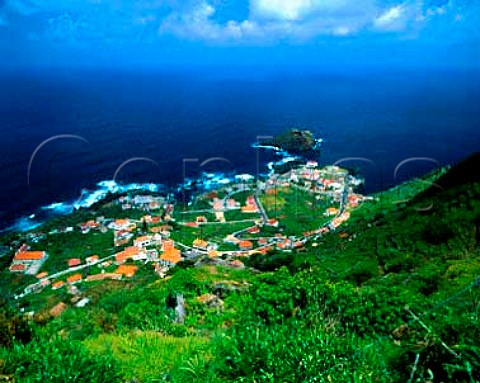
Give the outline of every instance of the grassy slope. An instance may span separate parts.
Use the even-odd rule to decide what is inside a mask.
[[[183,270],[178,268],[171,279],[153,282],[148,279],[119,285],[107,284],[91,288],[99,289],[93,305],[81,310],[70,308],[60,317],[41,326],[36,335],[39,340],[58,334],[69,342],[81,342],[81,346],[97,357],[106,353],[105,344],[111,346],[108,351],[122,379],[137,378],[144,383],[160,379],[183,382],[407,382],[411,375],[418,354],[418,360],[412,381],[476,382],[480,380],[477,342],[479,338],[479,294],[474,283],[480,275],[479,246],[480,186],[467,182],[446,182],[441,192],[424,191],[439,173],[424,181],[413,181],[379,195],[376,202],[368,202],[352,213],[352,219],[339,230],[349,237],[341,238],[339,233],[331,234],[308,246],[306,253],[283,255],[270,265],[273,271],[260,274],[212,267]],[[226,280],[250,284],[247,291],[223,292],[224,309],[207,308],[195,299],[199,294],[217,292],[214,283]],[[173,324],[172,299],[178,291],[185,294],[188,316],[185,325]],[[0,359],[6,359],[16,354],[3,350]],[[253,260],[267,264],[273,259]],[[422,324],[413,318],[412,313],[419,316]],[[25,365],[21,360],[15,360],[16,366]],[[2,373],[15,373],[11,367]]]

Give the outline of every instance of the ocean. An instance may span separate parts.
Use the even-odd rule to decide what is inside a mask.
[[[370,193],[382,190],[447,164],[451,164],[480,149],[480,72],[453,70],[367,70],[352,72],[344,70],[272,70],[201,68],[191,68],[157,70],[42,70],[0,73],[0,229],[12,228],[25,229],[39,222],[42,212],[58,212],[82,196],[83,200],[111,187],[113,183],[98,183],[115,179],[118,185],[153,183],[173,187],[183,182],[184,177],[195,178],[204,173],[264,173],[272,154],[252,147],[262,137],[275,135],[291,127],[309,129],[322,139],[320,164],[339,163],[357,170],[365,176],[365,192]]]

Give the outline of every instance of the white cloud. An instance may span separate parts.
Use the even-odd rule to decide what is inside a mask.
[[[368,8],[373,2],[373,0],[361,0],[357,1],[347,0],[250,0],[250,6],[252,17],[256,18],[260,18],[288,20],[301,20],[313,16],[322,14],[327,15],[337,12],[350,11],[355,12],[364,8]]]
[[[383,29],[387,29],[392,27],[396,25],[402,18],[404,16],[405,10],[403,5],[397,5],[387,10],[375,19],[374,22],[375,27]]]
[[[369,24],[376,9],[372,0],[329,0],[250,0],[250,14],[248,19],[238,21],[231,20],[221,24],[214,21],[216,10],[207,0],[203,0],[187,12],[174,12],[164,20],[160,28],[160,34],[170,33],[185,38],[204,40],[223,43],[227,42],[264,43],[274,42],[279,39],[294,41],[303,41],[319,35],[344,36],[349,35]]]
[[[251,8],[252,12],[260,16],[289,20],[297,20],[301,16],[310,11],[314,5],[314,0],[255,0],[251,2]]]

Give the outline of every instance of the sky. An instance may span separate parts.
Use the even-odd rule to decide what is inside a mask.
[[[216,0],[0,0],[0,67],[51,67],[68,66],[107,67],[209,65],[227,66],[236,65],[294,66],[298,65],[320,67],[404,65],[431,67],[480,67],[480,1],[474,0]]]

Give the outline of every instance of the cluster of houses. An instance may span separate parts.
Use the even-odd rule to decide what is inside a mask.
[[[247,197],[245,205],[241,207],[241,211],[244,213],[258,213],[259,211],[259,207],[258,207],[254,197],[255,196],[251,195]]]
[[[118,199],[118,202],[121,206],[123,210],[139,209],[148,210],[148,211],[152,210],[156,210],[160,209],[165,202],[165,197],[156,197],[149,195],[137,195],[132,197],[128,196],[123,196]]]
[[[174,208],[173,204],[166,204],[164,198],[143,195],[120,197],[117,201],[123,210],[136,209],[144,209],[148,214],[137,220],[127,218],[117,219],[107,219],[100,217],[85,222],[79,225],[81,232],[86,234],[92,231],[106,232],[113,231],[114,237],[114,246],[121,249],[114,254],[102,259],[94,254],[83,261],[79,258],[72,258],[67,261],[68,268],[58,276],[39,272],[48,257],[46,251],[30,251],[29,246],[24,245],[16,252],[10,267],[10,272],[36,275],[38,282],[32,285],[35,289],[51,285],[53,291],[67,286],[70,290],[77,283],[132,278],[138,271],[140,264],[152,264],[159,275],[163,276],[167,270],[182,261],[182,252],[170,237],[172,227],[164,223],[159,214],[151,216],[149,211],[164,208],[164,220],[169,221]],[[334,230],[350,218],[350,213],[333,207],[327,208],[324,214],[332,218],[328,225],[305,233],[300,237],[286,237],[279,232],[270,238],[261,237],[261,226],[279,227],[278,219],[269,219],[254,195],[247,195],[244,206],[228,195],[221,199],[212,191],[209,203],[213,208],[208,212],[214,214],[216,221],[226,223],[224,212],[238,209],[243,213],[260,213],[263,218],[257,220],[253,226],[227,236],[224,241],[235,245],[238,250],[223,252],[218,251],[218,244],[199,238],[195,239],[190,246],[179,244],[183,247],[190,247],[193,254],[203,254],[214,259],[227,252],[231,256],[246,256],[256,253],[266,254],[273,250],[286,251],[296,250],[302,251],[308,238]],[[350,176],[348,172],[336,166],[329,166],[319,169],[316,162],[310,161],[282,176],[273,175],[265,182],[258,182],[267,195],[275,195],[278,191],[277,187],[288,186],[292,184],[333,197],[333,201],[342,201],[344,206],[355,207],[367,197],[352,193],[346,193],[345,186],[351,190],[359,181]],[[182,223],[188,226],[197,227],[208,222],[206,215],[198,215],[193,222]],[[95,266],[95,270],[99,269],[99,273],[87,275],[81,271],[88,266]],[[235,267],[244,267],[242,262],[235,260],[230,263]],[[66,275],[62,280],[54,280],[61,275]],[[189,251],[185,251],[185,256],[189,257]],[[144,228],[140,234],[139,226]],[[233,188],[229,193],[235,193]]]
[[[140,267],[133,262],[152,262],[155,268],[158,273],[163,273],[169,268],[175,265],[183,259],[180,250],[175,247],[175,243],[171,240],[164,240],[157,234],[149,236],[142,236],[135,239],[133,246],[129,246],[114,255],[112,260],[101,261],[98,256],[94,255],[86,258],[84,264],[79,258],[73,258],[68,260],[68,265],[73,274],[71,274],[64,280],[58,280],[50,285],[52,290],[57,290],[67,286],[72,286],[81,282],[91,282],[107,280],[120,280],[124,278],[130,278],[134,276]],[[101,269],[103,269],[101,273],[89,275],[84,277],[80,270],[82,265],[96,265]],[[44,287],[51,284],[46,278],[48,273],[41,273],[36,276],[40,281],[37,287]],[[114,266],[116,268],[109,272],[104,269]]]
[[[36,275],[39,271],[45,262],[48,258],[48,253],[44,251],[30,251],[30,246],[25,244],[17,250],[15,254],[11,264],[9,268],[10,272],[19,273],[30,275]]]
[[[322,168],[318,168],[318,163],[314,161],[309,161],[304,165],[289,172],[289,180],[295,184],[305,187],[312,191],[321,192],[331,196],[338,201],[341,197],[344,188],[346,183],[350,186],[354,187],[361,184],[362,180],[356,178],[349,175],[347,171],[337,166],[326,166]]]

